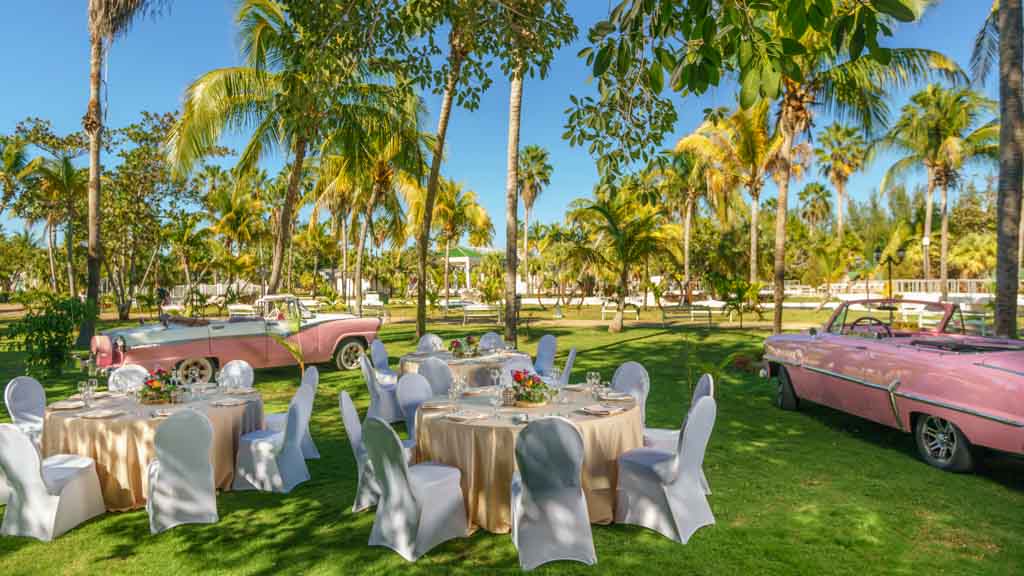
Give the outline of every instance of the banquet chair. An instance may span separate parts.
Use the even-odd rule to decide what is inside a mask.
[[[559,388],[563,387],[571,383],[571,373],[575,360],[577,352],[575,347],[570,349],[568,357],[560,374],[558,384],[557,384]]]
[[[232,486],[232,490],[258,490],[288,493],[297,485],[311,478],[301,450],[302,430],[308,426],[310,414],[307,408],[310,403],[303,398],[292,402],[288,410],[286,427],[283,431],[261,430],[248,433],[241,436],[239,442],[235,474]],[[297,395],[312,395],[313,389],[308,387],[300,389]]]
[[[418,373],[426,378],[431,388],[433,395],[438,396],[446,395],[453,382],[453,376],[449,367],[444,361],[438,358],[430,357],[419,364]]]
[[[531,570],[545,563],[558,560],[572,560],[592,565],[597,562],[586,499],[582,486],[581,472],[584,458],[583,439],[578,429],[568,420],[558,417],[550,417],[531,421],[517,436],[514,453],[518,470],[512,477],[511,495],[512,540],[518,551],[522,570]]]
[[[396,385],[385,385],[377,381],[375,371],[366,355],[360,355],[360,363],[363,374],[371,399],[367,415],[380,418],[390,423],[404,420],[396,395]]]
[[[478,346],[479,349],[484,350],[491,350],[504,348],[505,344],[502,336],[495,332],[485,332],[480,339]]]
[[[617,368],[612,379],[612,387],[615,391],[627,393],[633,396],[641,408],[642,425],[646,423],[646,402],[650,388],[650,379],[647,371],[640,363],[633,361],[627,361]]]
[[[146,509],[149,516],[151,533],[156,534],[182,524],[211,524],[219,521],[213,468],[210,457],[213,435],[212,425],[206,415],[193,410],[182,410],[168,417],[157,429],[154,437],[155,459],[151,460],[147,469],[148,485]]]
[[[218,382],[221,387],[241,388],[252,388],[254,380],[254,371],[251,365],[247,362],[243,360],[233,360],[225,363],[220,372]]]
[[[142,366],[135,364],[126,364],[112,371],[108,380],[108,389],[113,392],[126,392],[141,389],[145,382],[149,377],[149,371]]]
[[[0,423],[0,470],[6,476],[10,491],[0,531],[3,535],[32,537],[44,541],[50,541],[82,523],[106,512],[94,461],[89,457],[61,454],[41,460],[38,452],[27,435],[15,425]]]
[[[540,340],[538,344],[537,351],[534,363],[534,370],[539,375],[546,376],[551,372],[554,366],[554,361],[557,349],[557,341],[556,337],[550,334],[545,334]]]
[[[678,430],[655,428],[644,428],[644,446],[669,451],[676,450],[680,431]],[[714,397],[714,384],[713,377],[705,372],[700,378],[694,388],[689,408],[690,412],[702,397]],[[700,481],[705,494],[711,495],[711,490],[702,467],[700,474]],[[681,428],[685,426],[685,417]]]
[[[429,383],[423,375],[410,373],[402,376],[399,380],[397,388],[397,396],[400,407],[404,415],[407,429],[412,445],[415,446],[416,433],[415,428],[417,411],[422,403],[430,399],[433,394]]]
[[[425,333],[420,339],[417,346],[417,352],[431,352],[444,350],[444,342],[440,337],[432,333]]]
[[[37,448],[40,446],[43,428],[43,422],[46,406],[46,396],[42,385],[34,378],[27,376],[20,376],[10,380],[5,389],[4,402],[13,423],[29,437]]]
[[[714,398],[705,395],[690,411],[675,451],[668,451],[651,448],[638,448],[626,452],[618,458],[618,480],[616,510],[616,522],[644,526],[680,543],[686,543],[696,530],[707,525],[714,524],[715,520],[700,481],[700,473],[706,448],[713,429],[716,416],[716,404]]]
[[[379,339],[375,339],[370,346],[372,364],[375,370],[378,381],[384,384],[392,385],[397,383],[398,379],[398,374],[388,366],[389,358],[385,345]]]
[[[10,489],[7,482],[2,470],[0,470],[0,506],[6,505],[10,496]]]
[[[358,481],[355,499],[352,508],[352,512],[359,512],[367,509],[377,504],[381,490],[369,461],[362,437],[362,426],[355,407],[348,393],[343,390],[339,393],[339,408],[346,433],[357,465],[358,475]]]
[[[290,404],[301,398],[309,404],[307,408],[311,416],[313,410],[313,406],[319,381],[319,372],[316,366],[309,366],[304,371],[299,389],[293,396]],[[307,423],[306,429],[302,433],[301,447],[304,458],[309,459],[320,459],[320,454],[316,445],[313,440]],[[265,428],[278,432],[283,431],[287,423],[287,412],[277,412],[264,415]],[[312,392],[305,396],[300,396],[298,392],[305,388],[311,388]]]
[[[363,440],[381,491],[369,540],[370,546],[384,546],[392,549],[411,563],[437,545],[453,538],[465,536],[468,528],[466,512],[461,485],[461,471],[457,468],[428,462],[410,466],[406,460],[400,439],[388,423],[378,417],[367,417],[363,432]]]

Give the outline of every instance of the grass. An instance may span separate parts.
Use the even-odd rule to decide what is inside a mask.
[[[822,407],[808,406],[795,414],[772,408],[772,384],[735,367],[759,353],[765,332],[733,329],[633,328],[618,336],[596,327],[534,328],[522,347],[532,353],[545,330],[559,336],[560,363],[571,346],[578,347],[575,375],[599,369],[607,378],[623,360],[643,361],[653,377],[648,406],[648,425],[676,428],[688,403],[689,387],[704,370],[716,376],[719,415],[704,465],[714,494],[709,498],[718,524],[699,531],[685,547],[645,530],[627,526],[593,526],[599,563],[594,567],[562,562],[540,568],[539,573],[836,574],[958,574],[987,575],[1024,573],[1024,520],[1024,463],[1008,457],[990,457],[979,474],[957,475],[936,471],[916,459],[911,437]],[[338,414],[337,393],[345,388],[364,411],[369,397],[359,374],[323,370],[311,429],[324,458],[309,463],[313,479],[287,495],[232,493],[219,494],[220,523],[208,526],[185,526],[151,537],[145,511],[103,515],[47,545],[22,538],[0,537],[0,574],[193,573],[270,574],[438,573],[488,574],[518,572],[517,554],[508,536],[482,532],[444,544],[411,565],[387,549],[366,546],[374,514],[349,512],[356,485],[355,466]],[[283,410],[299,381],[296,367],[257,371],[257,382],[270,411]],[[393,323],[381,333],[394,362],[413,347],[413,326]],[[0,382],[22,372],[20,355],[4,351],[0,355]],[[77,376],[47,380],[49,401],[69,395]],[[461,327],[434,326],[446,338],[465,334]]]

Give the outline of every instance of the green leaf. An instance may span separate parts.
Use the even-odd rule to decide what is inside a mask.
[[[655,94],[659,94],[662,92],[664,83],[664,75],[662,67],[656,59],[652,63],[648,70],[648,86]]]
[[[761,93],[767,98],[773,100],[777,98],[779,93],[779,88],[781,80],[781,73],[773,66],[769,62],[761,72]]]
[[[787,55],[802,55],[806,53],[806,49],[799,41],[786,37],[781,38],[782,52]]]
[[[761,84],[761,70],[757,67],[750,67],[741,73],[740,106],[745,109],[748,109],[756,103],[760,96],[759,91]]]
[[[592,53],[593,49],[592,47],[588,46],[579,51],[577,55],[578,58],[583,59],[587,57]]]
[[[598,52],[593,65],[593,73],[595,77],[600,77],[606,72],[611,62],[612,53],[612,49],[611,45],[604,45]]]
[[[853,33],[850,38],[849,51],[850,58],[855,60],[860,56],[863,51],[865,40],[865,31],[863,27],[858,27]]]
[[[632,48],[631,42],[625,39],[621,39],[619,44],[616,65],[619,76],[626,76],[633,64],[633,60],[634,52]]]
[[[872,0],[872,4],[875,9],[896,19],[903,22],[912,22],[916,19],[916,15],[912,9],[908,6],[905,0]]]

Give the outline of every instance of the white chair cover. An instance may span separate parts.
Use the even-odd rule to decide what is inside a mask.
[[[6,387],[4,400],[11,419],[17,427],[30,437],[33,443],[38,447],[41,440],[46,403],[45,391],[40,383],[34,378],[27,376],[20,376],[10,380]]]
[[[319,383],[319,370],[314,364],[306,367],[301,380],[300,386],[305,386],[312,387],[315,391]]]
[[[398,374],[389,367],[389,356],[385,346],[380,339],[376,339],[371,343],[370,350],[372,363],[374,367],[378,381],[384,384],[396,384],[398,379]]]
[[[575,347],[570,349],[569,354],[559,378],[558,387],[563,387],[571,383],[571,372],[573,367],[577,352]]]
[[[612,388],[617,391],[631,394],[641,406],[642,423],[646,423],[646,401],[650,387],[650,380],[647,371],[640,363],[633,361],[628,361],[617,367],[612,380]]]
[[[644,428],[644,446],[667,451],[675,451],[678,444],[680,431],[685,425],[685,418],[679,430],[656,428]],[[690,412],[702,397],[714,397],[714,384],[713,377],[706,372],[700,378],[694,388],[689,408]],[[712,493],[704,472],[701,468],[700,477],[701,485],[707,495]]]
[[[109,377],[108,382],[108,390],[116,392],[126,392],[141,389],[145,382],[149,377],[149,371],[145,368],[136,364],[126,364],[112,371]]]
[[[597,562],[586,499],[582,487],[581,473],[584,457],[583,439],[577,428],[569,421],[563,418],[552,417],[531,421],[518,435],[515,447],[515,455],[518,471],[513,478],[511,492],[512,540],[518,550],[521,567],[525,570],[531,570],[545,563],[558,560],[573,560],[592,565]]]
[[[409,438],[415,443],[416,437],[415,427],[417,410],[422,403],[430,399],[433,394],[429,383],[423,375],[410,373],[402,376],[398,383],[397,398],[405,418]]]
[[[27,435],[16,426],[9,424],[0,424],[0,470],[6,476],[10,491],[0,532],[5,535],[31,537],[48,542],[82,523],[106,512],[94,462],[91,458],[73,455],[55,455],[40,461],[38,452]]]
[[[700,483],[700,473],[707,444],[712,432],[716,415],[715,399],[703,396],[689,413],[676,453],[650,448],[640,448],[628,451],[619,457],[616,521],[646,527],[681,543],[686,543],[697,529],[716,522]]]
[[[550,334],[545,334],[540,340],[538,344],[537,351],[534,363],[534,369],[538,375],[547,376],[553,370],[555,356],[557,351],[557,341],[556,337]]]
[[[377,381],[376,373],[367,357],[363,354],[360,358],[360,364],[371,398],[370,406],[367,415],[369,417],[378,417],[390,423],[403,420],[403,416],[396,397],[396,386],[383,384]]]
[[[420,339],[417,346],[417,352],[424,352],[441,351],[445,348],[443,340],[435,334],[431,333],[425,333]]]
[[[251,365],[247,362],[243,360],[233,360],[226,363],[222,368],[220,373],[218,382],[220,386],[236,388],[252,388],[254,380],[254,371]]]
[[[319,381],[319,372],[316,366],[310,366],[305,369],[302,377],[300,387],[293,396],[290,404],[294,402],[299,398],[305,398],[308,404],[307,408],[310,415],[313,413],[316,391]],[[308,423],[302,434],[301,446],[304,459],[320,459],[320,454],[311,434]],[[277,412],[264,415],[265,428],[277,432],[281,432],[285,429],[287,422],[287,412]],[[309,388],[313,391],[306,396],[300,396],[299,392],[304,388]]]
[[[6,505],[10,495],[10,489],[4,476],[2,470],[0,470],[0,506]]]
[[[150,462],[147,471],[149,485],[146,507],[149,516],[151,533],[156,534],[182,524],[199,523],[215,523],[219,521],[213,470],[210,455],[213,434],[212,425],[205,415],[193,410],[182,410],[172,415],[157,428],[154,439],[156,458]]]
[[[310,478],[301,447],[302,432],[308,425],[310,415],[307,409],[308,401],[301,399],[294,399],[289,408],[286,426],[283,432],[268,430],[256,431],[240,436],[235,475],[232,487],[235,490],[249,490],[254,489],[286,493],[290,492],[294,487]],[[301,387],[298,394],[311,395],[314,391],[308,387]]]
[[[390,548],[409,561],[414,561],[437,545],[453,538],[466,536],[468,526],[461,485],[461,473],[457,468],[431,463],[426,463],[409,466],[399,437],[384,420],[368,416],[363,431],[363,439],[381,491],[369,542],[370,546],[384,546]]]
[[[505,348],[505,343],[503,337],[499,334],[495,332],[486,332],[480,339],[478,346],[481,350],[491,350]]]
[[[346,391],[342,390],[339,394],[339,407],[343,423],[358,468],[358,481],[355,499],[352,508],[352,512],[359,512],[376,505],[380,495],[380,487],[373,472],[372,465],[368,459],[366,450],[362,440],[362,426],[351,398]]]
[[[452,384],[453,376],[449,367],[444,361],[438,358],[430,357],[419,364],[418,373],[426,378],[430,385],[433,395],[446,395]]]

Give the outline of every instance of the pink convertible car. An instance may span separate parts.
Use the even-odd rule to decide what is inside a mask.
[[[776,403],[781,409],[794,410],[805,400],[833,408],[914,434],[919,453],[926,462],[943,470],[968,471],[973,465],[972,447],[983,447],[1011,453],[1024,453],[1024,342],[975,336],[977,328],[956,305],[898,300],[866,300],[841,304],[821,331],[814,329],[804,333],[776,335],[765,340],[766,375],[777,377]]]
[[[276,295],[264,298],[247,315],[233,316],[227,320],[213,320],[182,318],[170,318],[158,323],[106,331],[94,337],[91,344],[91,352],[99,368],[109,370],[125,364],[138,364],[148,369],[177,367],[189,382],[205,383],[211,379],[217,366],[236,359],[244,360],[256,368],[296,364],[292,354],[271,336],[276,335],[300,346],[305,362],[311,364],[333,361],[339,369],[351,370],[359,367],[359,357],[377,335],[382,321],[377,318],[362,318],[347,314],[324,314],[310,311],[293,295]]]

